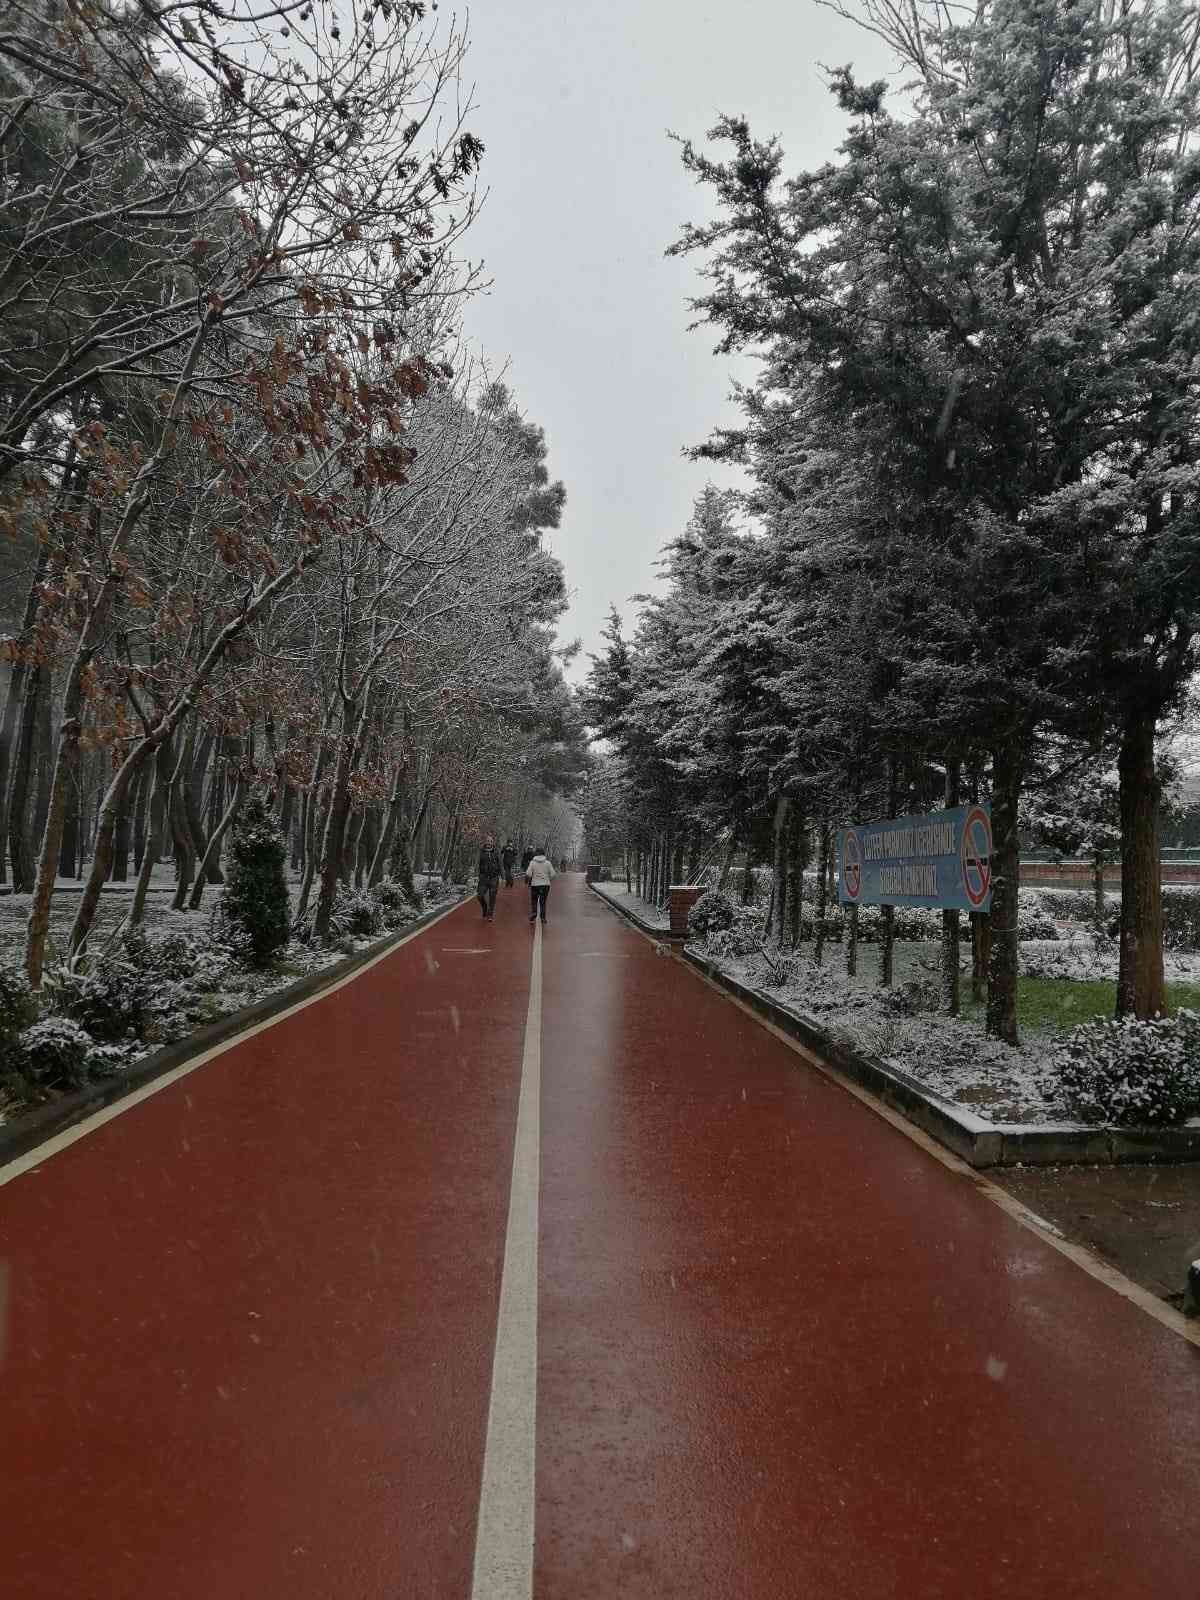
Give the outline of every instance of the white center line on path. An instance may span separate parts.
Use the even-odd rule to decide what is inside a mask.
[[[537,1324],[542,976],[542,931],[539,925],[534,944],[492,1382],[476,1541],[472,1600],[531,1600],[533,1574],[536,1431]]]

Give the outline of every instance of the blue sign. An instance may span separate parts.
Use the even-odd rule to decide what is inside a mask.
[[[839,898],[843,905],[891,905],[984,912],[990,909],[992,840],[989,804],[973,804],[928,814],[879,821],[843,829],[838,836]]]

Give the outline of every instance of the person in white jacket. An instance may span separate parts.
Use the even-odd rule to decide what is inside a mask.
[[[535,922],[539,915],[542,923],[546,923],[546,905],[551,883],[556,875],[554,868],[544,849],[539,848],[530,861],[525,873],[530,886],[531,907],[530,922]]]

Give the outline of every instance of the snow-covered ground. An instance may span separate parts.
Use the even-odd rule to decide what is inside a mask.
[[[643,922],[652,927],[665,931],[669,930],[670,922],[669,914],[643,899],[635,893],[630,893],[617,882],[601,882],[592,886],[606,898],[631,911]]]
[[[878,986],[878,952],[869,946],[859,950],[859,973],[853,981],[845,976],[840,947],[832,946],[819,969],[808,955],[790,963],[786,980],[778,985],[763,958],[710,957],[719,967],[789,1009],[812,1018],[821,1028],[857,1051],[882,1059],[938,1094],[992,1121],[1023,1124],[1074,1121],[1073,1114],[1057,1095],[1048,1068],[1054,1037],[1028,1033],[1017,1050],[985,1036],[981,1022],[926,1013],[909,1015],[889,1004]],[[935,980],[937,946],[898,943],[895,947],[894,995],[899,1002],[905,984],[922,979]],[[964,972],[964,990],[969,992],[969,968]]]
[[[880,987],[881,946],[874,943],[859,944],[856,977],[845,976],[845,946],[835,939],[826,944],[822,966],[816,967],[809,942],[780,966],[760,955],[740,956],[715,953],[701,940],[693,947],[722,969],[784,1006],[812,1018],[822,1028],[855,1049],[883,1060],[938,1094],[993,1122],[1041,1124],[1078,1121],[1063,1097],[1049,1063],[1060,1036],[1024,1028],[1022,1045],[1015,1049],[986,1036],[978,1012],[955,1019],[937,1014],[942,953],[940,942],[898,938],[893,947],[894,981],[890,993]],[[1019,946],[1021,969],[1027,976],[1080,981],[1116,980],[1118,943],[1078,922],[1055,918],[1058,939],[1023,940]],[[1165,961],[1168,981],[1200,981],[1200,952],[1168,950]],[[605,895],[666,929],[669,919],[619,885],[596,885]],[[970,997],[970,949],[960,945],[960,971],[964,1003]],[[1048,909],[1036,889],[1023,893],[1022,913]],[[1080,890],[1077,899],[1081,918],[1090,912],[1091,894]],[[1092,1021],[1092,1011],[1082,999],[1078,1022]],[[1073,911],[1075,897],[1055,903]]]

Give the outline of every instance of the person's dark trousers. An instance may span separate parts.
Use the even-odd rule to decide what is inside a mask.
[[[485,884],[480,884],[478,891],[478,897],[484,917],[488,918],[493,917],[499,882],[493,881]]]
[[[530,885],[531,905],[530,922],[534,921],[539,914],[542,922],[546,922],[546,908],[550,885]]]

